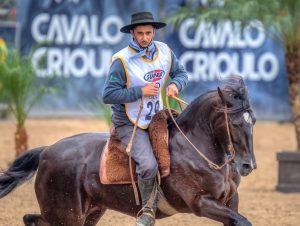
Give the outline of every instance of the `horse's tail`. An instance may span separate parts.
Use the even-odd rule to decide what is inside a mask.
[[[39,147],[37,148],[36,148],[26,152],[18,157],[11,165],[8,169],[0,174],[0,199],[7,195],[19,185],[32,178],[38,168],[39,163],[39,159],[40,153],[46,148],[44,147]]]

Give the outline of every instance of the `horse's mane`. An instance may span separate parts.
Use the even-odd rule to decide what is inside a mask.
[[[230,76],[224,83],[224,87],[208,91],[199,96],[190,103],[187,107],[178,117],[176,121],[179,124],[184,122],[184,124],[189,124],[188,127],[191,128],[197,124],[195,123],[200,121],[207,122],[214,117],[212,114],[223,113],[225,109],[225,101],[226,103],[228,114],[232,114],[240,112],[247,111],[251,114],[252,118],[254,118],[253,112],[251,108],[246,87],[243,80],[241,76]]]
[[[217,90],[211,90],[202,94],[192,101],[182,112],[177,118],[176,120],[178,124],[179,124],[187,120],[188,118],[191,125],[195,125],[196,121],[203,120],[209,116],[211,109],[211,108],[213,104],[215,108],[217,104],[218,95]],[[193,115],[193,117],[190,116]]]

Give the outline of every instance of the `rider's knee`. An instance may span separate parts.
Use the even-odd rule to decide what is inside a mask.
[[[158,169],[158,165],[156,161],[148,161],[143,165],[143,169],[140,173],[141,178],[146,179],[151,179],[155,177],[157,173]]]

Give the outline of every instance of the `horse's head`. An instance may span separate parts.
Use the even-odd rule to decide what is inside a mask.
[[[193,141],[193,146],[196,151],[210,157],[216,162],[210,162],[206,160],[212,167],[217,168],[224,166],[224,151],[228,160],[231,159],[234,163],[239,174],[246,177],[252,170],[256,168],[256,162],[253,150],[253,127],[255,122],[255,118],[249,102],[246,88],[242,78],[239,76],[232,76],[228,81],[226,86],[221,89],[209,91],[196,98],[179,116],[176,121],[183,132],[191,137],[196,137]],[[196,147],[202,147],[202,151],[199,149]]]
[[[236,166],[238,173],[242,176],[247,176],[251,171],[257,167],[254,153],[253,148],[253,127],[255,123],[255,118],[248,99],[247,90],[243,81],[241,77],[234,77],[236,83],[227,85],[222,89],[218,88],[218,93],[222,101],[220,103],[227,107],[222,107],[222,113],[227,114],[227,123],[226,121],[226,116],[223,125],[223,131],[217,132],[217,136],[221,139],[226,137],[227,143],[228,144],[232,143],[235,153],[234,159],[233,160]],[[228,131],[227,129],[226,122],[228,126]]]

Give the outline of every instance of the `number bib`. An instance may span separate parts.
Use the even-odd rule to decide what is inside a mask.
[[[147,128],[154,114],[159,111],[163,109],[162,92],[168,78],[171,66],[171,51],[169,47],[164,43],[155,41],[154,43],[157,49],[157,54],[153,60],[147,60],[141,57],[137,57],[131,58],[136,52],[132,48],[128,47],[124,48],[113,56],[113,60],[116,59],[120,59],[124,67],[126,75],[127,81],[127,88],[136,87],[142,87],[150,83],[154,82],[158,84],[159,88],[159,92],[157,96],[143,97],[143,107],[140,118],[138,122],[138,127],[145,129]],[[137,101],[125,104],[126,113],[130,121],[134,124],[136,121],[139,110],[140,109],[141,99],[137,100]]]

